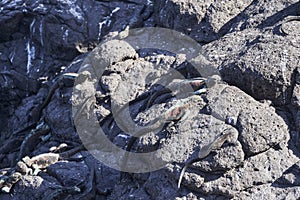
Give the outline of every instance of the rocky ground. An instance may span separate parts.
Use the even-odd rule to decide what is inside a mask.
[[[0,199],[232,199],[300,199],[299,167],[300,132],[300,2],[295,0],[264,1],[260,0],[249,1],[227,0],[223,1],[169,0],[125,0],[121,1],[91,0],[1,0],[0,5],[0,119],[1,130],[0,141]],[[202,153],[206,146],[226,130],[232,134],[220,148],[214,149],[203,159],[188,167],[184,174],[180,189],[176,187],[184,163]],[[120,165],[131,138],[129,134],[141,132],[145,132],[132,146],[131,155],[145,153],[146,157],[130,157],[126,166]],[[191,95],[195,88],[180,91],[184,82],[203,83],[201,94]],[[152,130],[152,125],[162,116],[169,121]],[[158,27],[179,31],[187,36],[182,37],[173,32],[165,32]],[[222,80],[215,79],[212,85],[208,78],[215,74],[221,76]],[[152,29],[131,31],[143,27],[156,27]],[[123,109],[129,104],[129,113]]]

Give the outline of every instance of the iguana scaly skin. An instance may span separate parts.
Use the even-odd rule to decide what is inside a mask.
[[[208,144],[202,147],[199,152],[198,157],[191,160],[186,163],[185,164],[180,174],[180,176],[178,182],[178,188],[179,190],[182,180],[183,176],[187,168],[193,164],[194,163],[202,160],[208,156],[211,152],[211,151],[216,150],[221,148],[225,141],[227,141],[232,134],[230,132],[219,136],[214,140]]]
[[[158,130],[164,127],[166,123],[167,123],[181,119],[184,115],[186,111],[186,110],[189,106],[189,103],[187,102],[181,102],[170,108],[161,116],[156,119],[148,126],[139,130],[133,134],[133,136],[130,140],[127,146],[126,151],[130,152],[131,149],[134,143],[137,139],[137,137],[140,137],[152,131]]]
[[[50,165],[55,163],[61,160],[67,159],[78,152],[85,149],[84,145],[80,145],[68,151],[61,153],[44,153],[30,158],[27,156],[18,162],[14,168],[8,169],[5,174],[4,172],[0,177],[0,188],[2,192],[9,193],[12,187],[17,181],[21,179],[22,175],[37,175],[38,172],[46,168]]]

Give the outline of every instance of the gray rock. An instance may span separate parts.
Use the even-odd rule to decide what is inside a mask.
[[[54,164],[47,167],[47,174],[48,174],[53,177],[56,178],[59,183],[64,186],[74,186],[82,184],[87,176],[89,171],[88,167],[84,164],[76,162],[58,162]]]
[[[98,162],[85,152],[83,162],[58,162],[36,176],[25,176],[13,186],[12,194],[0,194],[0,199],[41,199],[54,194],[60,186],[72,186],[80,183],[80,193],[66,192],[56,197],[60,199],[248,199],[299,199],[299,140],[300,122],[299,29],[299,13],[300,1],[228,1],[216,2],[208,0],[202,1],[161,0],[153,1],[105,1],[82,0],[66,1],[45,0],[33,1],[11,1],[3,0],[0,4],[0,123],[1,131],[0,168],[13,167],[23,140],[31,129],[11,134],[34,122],[36,108],[43,102],[56,78],[66,72],[76,72],[82,67],[74,88],[72,82],[59,85],[49,103],[42,111],[41,118],[50,126],[51,132],[47,137],[37,138],[37,144],[30,147],[32,155],[48,152],[50,147],[64,142],[75,146],[82,141],[91,141],[97,144],[88,146],[94,156],[102,156],[116,165],[121,161],[123,154],[106,156],[104,152],[110,152],[109,142],[113,142],[117,148],[126,148],[130,134],[148,125],[187,96],[173,91],[173,95],[164,93],[150,101],[151,96],[165,87],[172,87],[184,79],[199,77],[199,68],[203,77],[220,73],[225,83],[220,81],[208,89],[207,93],[189,98],[186,115],[182,119],[167,124],[164,128],[144,135],[135,142],[131,151],[146,152],[155,152],[150,159],[137,159],[127,163],[138,169],[146,164],[155,165],[157,160],[167,164],[164,168],[150,173],[134,174],[120,177],[120,172]],[[199,55],[189,63],[184,60],[194,57],[195,50],[189,41],[173,41],[170,46],[177,50],[188,49],[188,55],[161,50],[143,49],[137,50],[120,39],[127,39],[129,29],[145,26],[160,26],[177,30],[187,34],[203,45],[204,55]],[[225,130],[229,130],[234,134],[218,149],[212,151],[206,158],[189,166],[184,176],[180,190],[176,189],[181,167],[189,160],[195,158],[202,148]],[[167,35],[159,35],[159,41],[148,35],[149,39],[142,40],[160,46]],[[130,113],[114,112],[114,107],[119,108],[130,102]],[[92,51],[100,41],[114,39]],[[86,130],[86,138],[80,138],[78,132]],[[106,135],[98,135],[100,125]],[[129,41],[136,46],[141,41]],[[182,73],[174,75],[172,70]]]
[[[299,177],[299,166],[300,162],[298,162],[296,163],[284,172],[282,176],[273,183],[273,186],[276,187],[282,187],[282,188],[286,187],[290,187],[299,186],[300,184],[299,179],[296,178]]]
[[[292,104],[298,107],[300,107],[300,85],[296,84],[294,87],[292,97]]]
[[[245,160],[241,167],[230,170],[218,179],[206,182],[201,189],[206,193],[222,193],[225,195],[234,196],[238,196],[238,193],[250,187],[258,185],[262,185],[274,182],[277,178],[281,177],[283,172],[293,165],[294,163],[298,161],[298,158],[289,150],[285,146],[283,149],[279,150],[270,149],[265,152],[258,155]],[[225,183],[230,183],[228,185]]]
[[[256,101],[251,97],[246,94],[235,87],[221,86],[222,90],[217,92],[217,89],[209,93],[210,107],[212,111],[212,115],[224,121],[228,115],[229,116],[236,120],[236,127],[239,132],[239,139],[243,146],[246,155],[250,155],[265,151],[267,149],[289,138],[288,129],[284,121],[281,117],[277,115],[274,108],[266,104],[260,103]]]
[[[296,199],[300,197],[300,188],[298,187],[281,188],[277,187],[272,187],[272,185],[270,184],[263,184],[265,185],[257,186],[256,186],[247,190],[247,191],[240,193],[238,197],[233,199],[259,199],[263,198],[272,199]]]
[[[2,1],[0,4],[1,9],[0,16],[0,23],[3,31],[0,34],[1,42],[0,46],[1,52],[0,58],[1,68],[1,72],[15,70],[25,77],[29,78],[36,82],[40,77],[45,76],[50,80],[60,72],[62,67],[68,65],[78,54],[89,52],[111,31],[122,31],[130,21],[137,26],[141,26],[144,21],[137,22],[142,10],[151,6],[146,4],[146,1],[141,2],[121,3],[115,2],[83,1],[79,0],[62,2],[63,1],[25,1],[21,0],[19,1]],[[14,129],[6,119],[13,117],[14,110],[20,103],[22,99],[34,93],[28,85],[29,81],[25,79],[19,80],[27,90],[25,91],[16,84],[16,77],[1,76],[0,81],[1,85],[0,89],[1,99],[1,126],[6,127],[9,132]]]
[[[229,83],[235,85],[257,99],[267,99],[272,100],[273,103],[279,105],[285,105],[291,102],[292,88],[294,84],[293,77],[294,71],[298,66],[298,60],[299,54],[298,47],[291,45],[292,38],[287,36],[279,36],[269,32],[264,31],[262,32],[256,29],[248,29],[241,32],[235,32],[227,35],[220,40],[211,43],[204,47],[211,60],[215,65],[219,66],[220,72],[224,80]]]
[[[55,186],[58,183],[53,180],[51,180],[51,182],[47,181],[42,178],[38,176],[23,176],[21,180],[16,184],[13,190],[14,195],[8,195],[1,193],[0,194],[0,198],[3,199],[11,200],[26,199],[40,199],[48,197],[54,190],[50,189],[50,188]],[[23,192],[18,192],[18,191],[22,191]]]
[[[229,1],[215,2],[210,0],[202,1],[201,3],[196,1],[188,1],[173,0],[169,1],[157,1],[155,4],[156,19],[157,23],[165,27],[177,30],[186,34],[190,36],[194,39],[199,42],[205,43],[210,42],[217,39],[224,34],[228,32],[233,23],[232,20],[235,16],[239,14],[249,5],[250,5],[251,1]]]

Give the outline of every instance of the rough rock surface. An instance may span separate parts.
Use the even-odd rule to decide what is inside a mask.
[[[295,0],[283,1],[234,1],[156,0],[150,1],[122,0],[118,1],[94,0],[41,0],[37,1],[3,0],[0,4],[0,126],[0,199],[90,199],[284,199],[300,199],[299,165],[300,145],[300,31],[299,27],[300,2]],[[158,49],[136,49],[124,41],[132,28],[157,26],[173,29],[186,34],[202,45],[202,54],[193,67],[187,60],[192,56]],[[123,154],[108,156],[103,152],[110,152],[108,143],[96,146],[98,141],[110,141],[118,148],[124,150],[130,141],[130,135],[148,126],[181,103],[185,103],[184,110],[171,110],[173,115],[184,113],[183,117],[174,119],[143,135],[132,146],[131,152],[147,153],[154,152],[151,159],[130,160],[127,164],[137,170],[146,164],[150,168],[158,161],[165,163],[164,167],[155,171],[140,173],[123,173],[96,160],[92,155],[106,157],[113,164],[121,163]],[[74,155],[64,157],[36,174],[23,174],[20,180],[9,186],[12,177],[6,175],[7,168],[15,169],[19,157],[31,157],[52,151],[59,154],[72,149],[87,141],[93,141],[95,146],[85,146],[94,151],[81,150]],[[200,76],[218,72],[223,78],[202,94],[190,96],[181,92],[183,80],[189,81]],[[233,134],[219,149],[212,150],[207,157],[189,166],[184,174],[180,189],[176,188],[180,172],[186,162],[196,157],[206,145],[227,130]],[[89,130],[83,139],[79,132],[78,123]],[[196,70],[206,66],[212,70],[201,73]],[[47,127],[47,131],[39,132],[42,121]],[[98,138],[99,124],[105,135]],[[93,119],[95,115],[98,121],[81,121],[81,119]],[[128,113],[121,109],[129,103]],[[145,32],[133,32],[133,38]],[[187,52],[196,52],[191,45]],[[11,187],[8,194],[5,185]],[[150,42],[149,36],[142,41]],[[173,44],[181,44],[178,39]],[[74,82],[74,73],[78,73]],[[103,73],[99,80],[98,73]],[[93,50],[101,42],[100,46]]]

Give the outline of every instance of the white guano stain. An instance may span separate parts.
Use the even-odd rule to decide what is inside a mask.
[[[69,31],[70,30],[66,29],[63,36],[63,41],[67,42],[67,39],[69,35]]]
[[[152,5],[153,3],[153,1],[151,0],[147,0],[147,4],[146,2],[147,5]]]
[[[15,48],[9,55],[9,59],[12,64],[15,57]]]
[[[98,27],[99,25],[98,36],[98,40],[100,40],[103,26],[105,25],[110,26],[111,22],[111,18],[113,15],[115,13],[120,10],[120,7],[116,7],[108,16],[104,17],[104,20],[100,22],[99,21]]]
[[[34,26],[36,21],[35,17],[30,25],[30,35],[34,34],[35,32],[35,26]]]
[[[43,37],[43,18],[40,23],[39,29],[40,39],[41,46],[44,46]]]
[[[29,40],[26,45],[27,57],[27,64],[26,68],[27,70],[27,74],[29,74],[32,64],[32,61],[35,57],[35,47],[33,46],[31,46],[30,41],[31,40]]]

